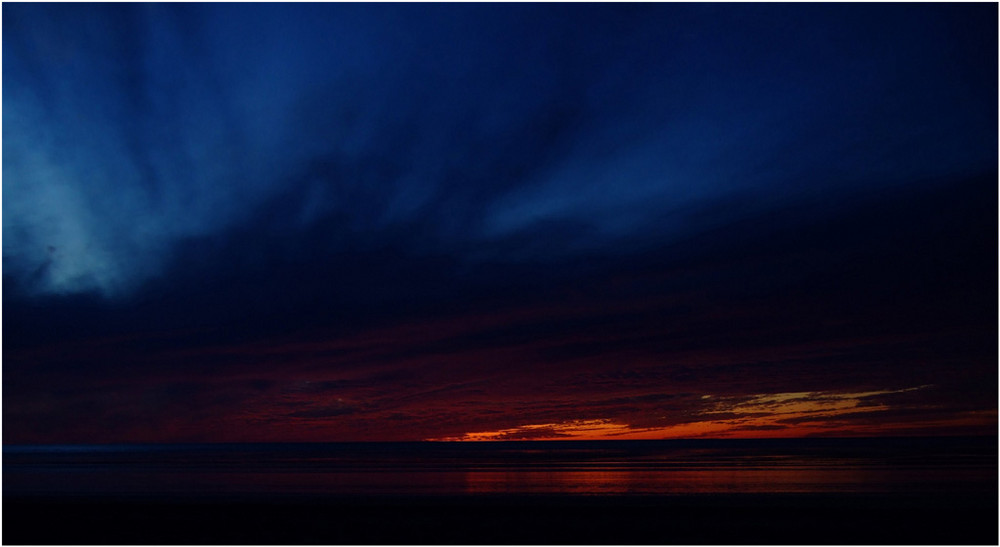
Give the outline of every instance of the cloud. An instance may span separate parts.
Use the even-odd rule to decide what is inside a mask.
[[[609,437],[694,436],[900,430],[909,419],[937,432],[959,422],[974,430],[993,419],[996,341],[996,189],[995,62],[982,56],[997,44],[989,5],[908,6],[454,5],[4,5],[4,407],[9,434],[22,439],[268,440],[460,438],[470,431],[535,437],[606,433]],[[922,414],[935,406],[947,409],[939,419]]]
[[[494,431],[467,433],[459,437],[450,437],[435,439],[427,439],[433,441],[478,441],[531,440],[582,439],[598,438],[622,433],[628,429],[627,425],[615,423],[609,420],[576,420],[560,423],[523,425],[519,427]]]
[[[524,439],[547,440],[570,439],[604,440],[689,438],[693,437],[802,436],[822,434],[836,436],[856,434],[860,431],[870,431],[868,425],[852,421],[855,414],[865,419],[877,413],[893,413],[896,409],[881,403],[861,404],[866,399],[879,400],[881,396],[919,390],[931,386],[919,386],[905,389],[852,393],[782,393],[753,395],[736,402],[703,395],[700,405],[689,398],[684,402],[684,412],[662,417],[659,425],[645,427],[610,419],[573,420],[556,423],[531,424],[497,430],[468,432],[459,436],[429,439],[439,441],[491,441]],[[906,425],[883,420],[877,426],[882,434]],[[591,412],[600,412],[603,406],[578,404],[577,408],[585,408]]]
[[[321,406],[292,412],[287,414],[286,417],[291,418],[328,418],[346,415],[355,413],[358,409],[344,405],[335,405],[333,406]]]
[[[243,249],[243,259],[258,263],[326,264],[335,272],[357,247],[382,248],[401,242],[418,256],[449,256],[460,262],[529,262],[610,253],[647,244],[672,242],[702,228],[692,213],[736,199],[742,206],[725,213],[729,220],[827,192],[839,194],[918,178],[962,174],[993,165],[995,131],[983,118],[982,81],[962,48],[933,8],[731,7],[724,16],[696,6],[590,7],[574,10],[559,6],[144,6],[17,5],[7,7],[5,112],[4,263],[23,290],[35,295],[95,292],[118,299],[133,296],[192,257],[183,250],[193,241],[217,241],[248,233],[275,242],[258,250]],[[854,10],[891,22],[891,34],[870,27]],[[939,83],[961,68],[971,84],[952,88]],[[223,261],[204,274],[224,276],[238,266]]]

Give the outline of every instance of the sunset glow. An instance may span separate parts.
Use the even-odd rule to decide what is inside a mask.
[[[797,392],[754,395],[748,398],[725,398],[721,400],[711,396],[703,396],[702,400],[712,400],[712,406],[699,412],[693,420],[660,427],[637,427],[607,419],[579,420],[555,423],[526,425],[493,431],[470,432],[461,436],[427,439],[433,441],[572,440],[643,440],[712,437],[717,438],[746,437],[794,437],[820,434],[849,436],[874,433],[870,428],[856,428],[847,417],[856,413],[877,413],[891,410],[888,405],[878,402],[878,396],[902,393],[933,387],[928,385],[896,390],[884,390],[848,393],[814,392]],[[971,417],[956,418],[951,426],[968,426],[972,423],[988,424],[994,419],[988,413],[977,420]],[[877,430],[881,433],[891,433],[891,426]],[[712,415],[725,415],[724,419],[709,419]]]
[[[648,439],[997,434],[997,100],[994,4],[573,4],[322,3],[5,3],[3,7],[3,411],[6,443],[201,443]]]

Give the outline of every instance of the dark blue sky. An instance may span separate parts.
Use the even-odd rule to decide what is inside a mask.
[[[827,406],[816,419],[841,416],[840,400],[858,401],[856,432],[996,426],[996,393],[974,388],[996,380],[997,7],[992,4],[3,4],[3,185],[4,425],[18,417],[11,437],[24,440],[151,439],[211,439],[224,429],[240,440],[291,438],[324,440],[453,436],[479,431],[563,431],[552,424],[613,423],[650,431],[716,420],[702,396],[727,392],[730,419],[763,395]],[[328,349],[303,355],[286,344],[363,345],[382,332],[376,361]],[[313,398],[286,400],[301,380],[328,386]],[[411,325],[472,325],[481,326],[406,335]],[[775,431],[792,424],[732,422],[729,426]],[[632,401],[623,407],[593,398],[601,391]],[[906,407],[877,398],[922,395]],[[484,381],[498,392],[465,389]]]

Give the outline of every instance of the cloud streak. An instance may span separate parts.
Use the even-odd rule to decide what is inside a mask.
[[[459,441],[464,442],[532,439],[537,440],[639,440],[702,437],[724,438],[735,437],[799,437],[815,435],[849,436],[858,434],[849,418],[844,420],[845,415],[860,413],[868,415],[897,410],[881,402],[883,395],[908,392],[933,386],[918,386],[903,389],[850,393],[809,392],[764,394],[739,398],[727,397],[725,401],[719,401],[711,395],[701,395],[701,409],[695,401],[686,401],[689,418],[673,419],[671,425],[656,427],[638,427],[608,419],[575,420],[558,423],[525,425],[496,431],[470,432],[460,436],[430,439],[434,441]],[[884,434],[894,429],[891,425],[879,432]],[[954,425],[966,422],[964,418],[955,420]],[[869,435],[873,432],[867,428],[862,430]],[[735,403],[731,399],[743,399]]]

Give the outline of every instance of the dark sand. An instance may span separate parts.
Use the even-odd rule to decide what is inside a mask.
[[[736,544],[998,544],[998,501],[995,493],[959,494],[908,494],[713,494],[674,496],[478,496],[221,498],[79,498],[3,497],[4,544]]]

